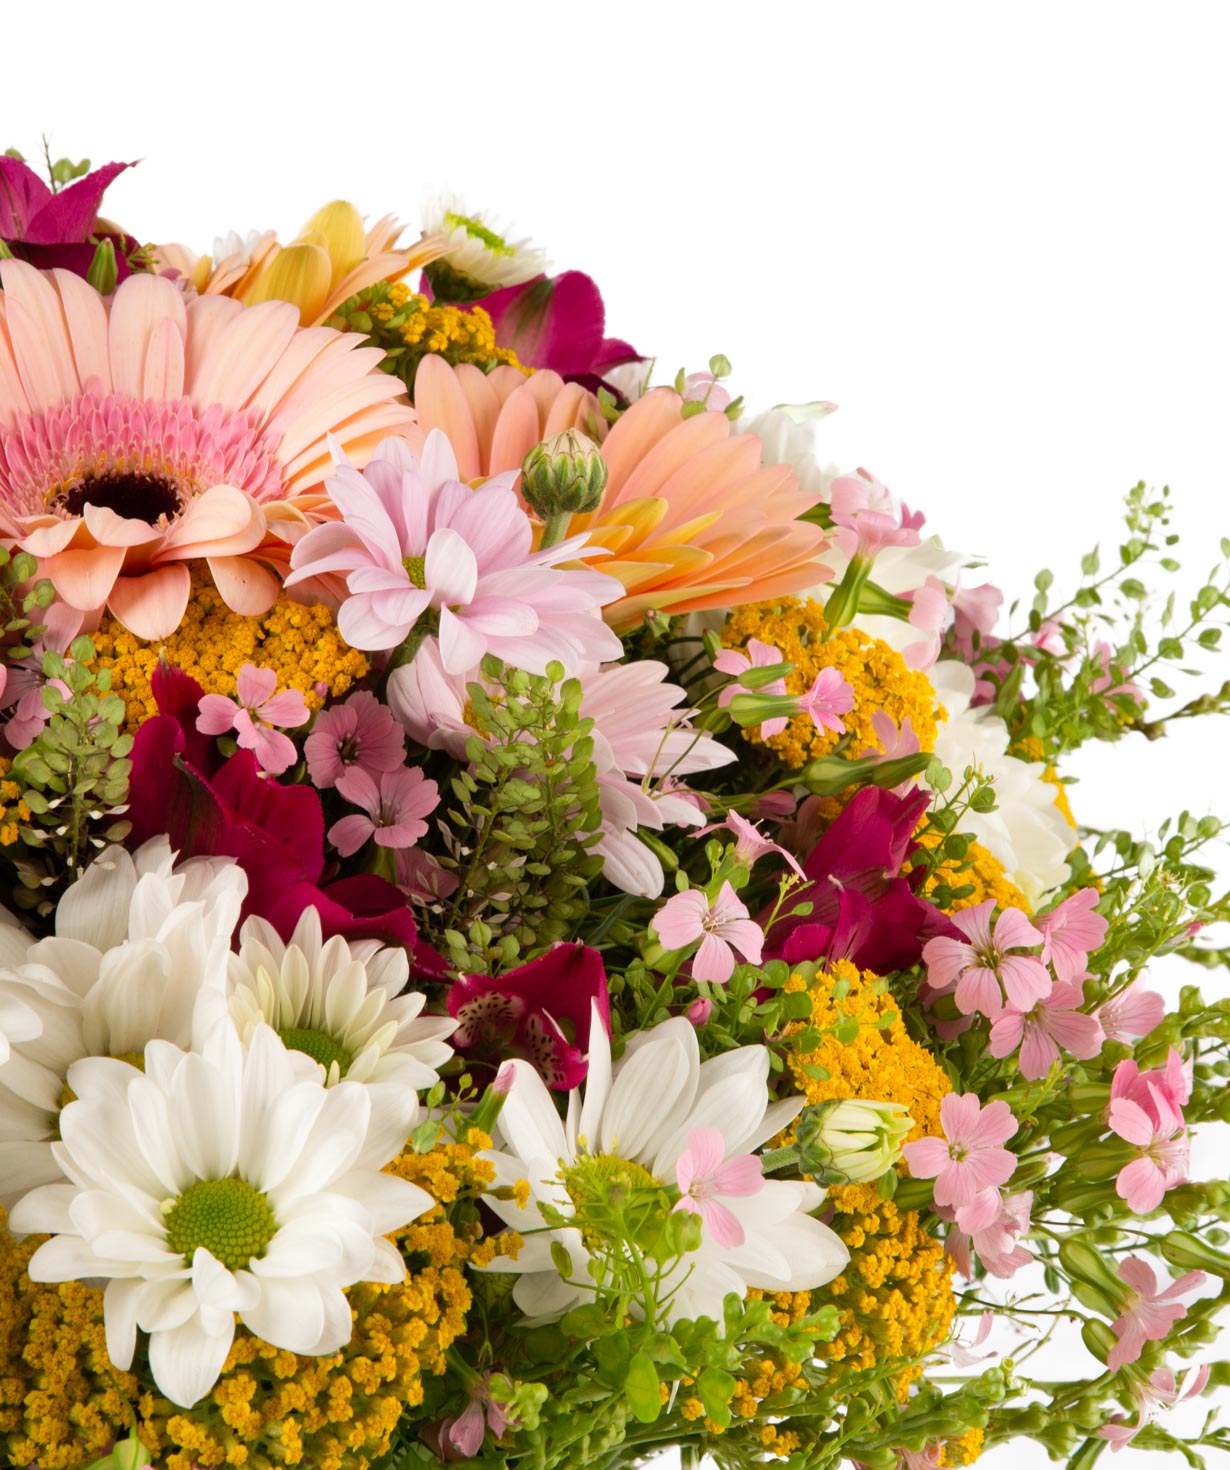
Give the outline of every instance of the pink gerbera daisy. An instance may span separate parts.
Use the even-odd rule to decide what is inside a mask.
[[[257,615],[273,604],[294,535],[320,518],[321,483],[329,467],[328,436],[361,464],[381,437],[411,422],[396,379],[378,371],[381,353],[329,329],[302,330],[295,307],[279,301],[250,307],[219,297],[186,298],[171,281],[146,274],[131,275],[108,300],[77,276],[8,260],[0,266],[0,533],[33,554],[65,603],[92,617],[106,608],[140,638],[167,637],[180,623],[190,592],[189,562],[205,559],[224,601],[242,615]]]

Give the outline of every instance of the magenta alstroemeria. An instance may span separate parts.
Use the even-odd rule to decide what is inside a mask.
[[[299,754],[293,741],[280,731],[286,728],[296,728],[306,723],[310,715],[303,693],[296,689],[276,692],[277,671],[244,662],[236,677],[236,699],[207,693],[200,699],[197,729],[207,735],[217,736],[235,730],[238,747],[253,751],[259,767],[273,775],[281,774],[296,762]]]
[[[379,846],[397,849],[412,847],[427,833],[428,825],[424,818],[440,803],[437,782],[425,778],[420,767],[383,771],[376,779],[356,766],[336,782],[336,790],[348,802],[363,809],[364,814],[352,814],[342,818],[329,829],[328,838],[343,857],[352,856],[372,837]]]
[[[728,881],[724,882],[717,898],[711,901],[703,889],[690,889],[674,895],[661,906],[651,922],[662,945],[669,950],[681,950],[700,940],[700,945],[692,961],[692,975],[697,979],[725,985],[734,971],[736,950],[747,963],[760,964],[764,935]]]
[[[1043,963],[1034,955],[1020,952],[1038,948],[1044,938],[1019,909],[1005,908],[992,923],[996,902],[991,899],[950,916],[964,938],[956,939],[941,936],[928,942],[923,950],[929,990],[937,994],[952,992],[958,1009],[964,1016],[980,1012],[994,1021],[1006,1003],[1026,1013],[1051,992],[1053,982]]]
[[[1095,911],[1101,896],[1095,888],[1085,888],[1074,894],[1048,913],[1037,918],[1037,927],[1045,938],[1039,960],[1044,964],[1050,964],[1056,978],[1060,982],[1071,982],[1085,970],[1089,954],[1097,950],[1104,942],[1109,922]]]
[[[386,705],[380,703],[370,691],[361,690],[352,694],[342,703],[320,711],[304,744],[304,753],[312,783],[319,790],[336,786],[339,779],[352,769],[359,769],[374,777],[404,765],[405,733]]]
[[[745,1229],[737,1217],[722,1201],[722,1197],[737,1198],[754,1196],[764,1187],[762,1161],[752,1153],[726,1157],[726,1143],[721,1130],[710,1127],[691,1128],[687,1135],[687,1146],[676,1162],[676,1180],[682,1196],[673,1208],[699,1214],[704,1228],[719,1246],[738,1247],[745,1243]]]
[[[1028,1080],[1037,1080],[1046,1076],[1063,1051],[1080,1060],[1088,1060],[1099,1055],[1105,1037],[1098,1017],[1081,1012],[1084,987],[1079,983],[1056,982],[1050,992],[1025,1013],[1010,1006],[1003,1009],[992,1024],[988,1048],[990,1055],[997,1058],[1007,1057],[1020,1046],[1018,1064],[1021,1075]]]
[[[103,194],[115,178],[132,164],[110,163],[87,174],[56,193],[22,160],[0,156],[0,237],[12,255],[41,269],[62,268],[85,278],[93,260],[98,237],[98,214]],[[118,281],[130,274],[126,256],[137,248],[137,242],[124,235],[106,232],[114,245]]]
[[[610,1031],[607,979],[600,953],[579,944],[560,944],[528,963],[497,977],[464,976],[451,986],[447,1000],[448,1012],[459,1024],[449,1043],[466,1054],[467,1062],[478,1061],[496,1067],[510,1058],[530,1061],[548,1087],[570,1091],[587,1077],[591,1019],[595,1009],[605,1028]]]
[[[935,1178],[934,1197],[936,1205],[953,1207],[957,1224],[970,1235],[986,1228],[1000,1213],[999,1189],[1016,1172],[1017,1156],[1001,1146],[1017,1132],[1017,1123],[1008,1104],[998,1099],[982,1107],[976,1095],[950,1093],[943,1098],[940,1109],[944,1138],[927,1137],[904,1146],[902,1152],[914,1178]]]
[[[1146,1341],[1157,1341],[1166,1337],[1174,1323],[1186,1316],[1188,1307],[1177,1299],[1202,1285],[1207,1277],[1199,1270],[1189,1272],[1170,1283],[1165,1290],[1159,1290],[1158,1278],[1149,1262],[1139,1256],[1129,1256],[1119,1265],[1118,1274],[1130,1288],[1125,1295],[1122,1314],[1111,1325],[1118,1340],[1107,1359],[1107,1366],[1113,1372],[1138,1359]]]

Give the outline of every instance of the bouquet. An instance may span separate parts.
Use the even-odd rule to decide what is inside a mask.
[[[0,732],[0,1462],[25,1469],[253,1467],[624,1466],[676,1445],[687,1463],[912,1470],[965,1464],[1016,1436],[1079,1470],[1121,1447],[1230,1448],[1214,1419],[1181,1436],[1168,1410],[1230,1379],[1211,1351],[1230,1280],[1230,1184],[1191,1177],[1193,1130],[1230,1116],[1230,1005],[1188,985],[1169,1006],[1149,977],[1157,956],[1224,965],[1203,927],[1230,916],[1204,852],[1226,830],[1217,816],[1177,813],[1156,838],[1082,827],[1065,764],[1088,741],[1156,740],[1173,721],[1230,710],[1230,684],[1183,699],[1172,686],[1222,658],[1230,548],[1187,607],[1154,594],[1177,569],[1166,491],[1131,490],[1122,544],[1104,569],[1096,551],[1016,607],[870,473],[822,469],[812,433],[832,404],[747,407],[722,355],[664,382],[646,353],[608,335],[599,286],[448,199],[428,206],[421,238],[333,201],[287,244],[270,233],[222,237],[209,253],[137,240],[99,211],[119,164],[50,163],[46,179],[12,153],[0,160]],[[1070,1342],[1059,1377],[1030,1362],[1056,1333]]]

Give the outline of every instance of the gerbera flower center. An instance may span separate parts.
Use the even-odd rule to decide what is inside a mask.
[[[264,1194],[241,1178],[197,1181],[175,1200],[166,1216],[166,1235],[168,1250],[183,1256],[186,1265],[191,1265],[196,1248],[203,1247],[230,1270],[246,1268],[253,1257],[261,1257],[278,1229],[273,1210]]]
[[[73,516],[80,516],[86,505],[105,507],[126,518],[140,520],[154,525],[163,520],[169,521],[181,508],[180,494],[175,485],[157,476],[132,473],[90,478],[73,487],[56,499],[52,508],[62,510]]]
[[[301,1052],[311,1057],[329,1071],[335,1062],[338,1067],[339,1075],[344,1077],[353,1059],[351,1053],[334,1037],[322,1031],[307,1027],[288,1027],[279,1030],[278,1034],[287,1048]]]

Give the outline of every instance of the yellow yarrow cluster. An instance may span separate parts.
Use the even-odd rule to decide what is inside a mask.
[[[810,992],[813,1012],[810,1021],[794,1023],[785,1033],[788,1041],[809,1026],[821,1034],[811,1051],[788,1050],[786,1057],[796,1088],[812,1103],[849,1098],[898,1102],[908,1109],[915,1122],[910,1141],[927,1135],[942,1136],[939,1113],[941,1099],[952,1090],[950,1082],[933,1057],[907,1034],[894,999],[884,980],[846,960],[837,960],[810,980],[798,973],[790,975],[784,988],[788,992]],[[860,1023],[857,1036],[847,1044],[837,1039],[832,1029],[851,1019]],[[833,992],[837,981],[848,987],[840,997]],[[815,1076],[816,1069],[823,1069],[827,1077]]]
[[[338,632],[334,614],[321,604],[306,605],[283,593],[268,613],[250,618],[229,610],[212,584],[194,578],[193,594],[177,631],[162,641],[146,641],[137,638],[113,618],[106,618],[92,637],[97,652],[90,667],[111,669],[113,690],[126,703],[126,729],[133,730],[158,711],[149,680],[161,657],[198,681],[205,693],[235,697],[237,671],[246,662],[275,670],[279,689],[301,690],[310,710],[318,710],[325,701],[317,686],[324,685],[328,697],[341,697],[369,672],[370,662],[364,654],[348,646]]]
[[[1029,915],[1032,909],[1025,895],[1008,877],[1002,864],[981,844],[972,841],[964,859],[947,859],[932,870],[923,887],[923,894],[929,898],[942,884],[962,896],[953,898],[943,911],[953,914],[993,898],[1000,909],[1017,908]],[[919,833],[919,840],[924,847],[933,848],[942,840],[942,834],[932,830]]]
[[[823,668],[836,668],[850,685],[855,703],[853,710],[841,716],[847,734],[817,729],[809,714],[794,717],[782,732],[764,740],[755,726],[742,731],[751,743],[764,745],[788,766],[800,768],[810,760],[828,755],[841,743],[843,752],[856,759],[869,749],[885,749],[872,724],[874,714],[882,709],[900,729],[907,716],[923,751],[934,750],[937,720],[946,717],[925,674],[908,668],[900,655],[886,643],[850,626],[828,633],[822,609],[816,601],[786,598],[776,602],[752,604],[734,610],[720,634],[724,646],[745,650],[752,637],[777,648],[794,669],[785,681],[789,694],[805,694]]]
[[[939,1467],[953,1467],[970,1465],[978,1459],[982,1451],[985,1435],[981,1428],[973,1427],[960,1436],[943,1442],[938,1463]]]
[[[827,1197],[833,1211],[831,1226],[850,1248],[850,1260],[841,1275],[811,1294],[817,1306],[831,1302],[840,1312],[841,1327],[832,1342],[817,1343],[817,1357],[833,1366],[834,1376],[870,1369],[889,1361],[903,1364],[894,1381],[899,1400],[905,1402],[910,1383],[922,1375],[921,1360],[947,1338],[957,1306],[951,1283],[952,1265],[941,1245],[922,1228],[919,1215],[881,1198],[873,1184],[834,1187]]]
[[[480,307],[464,308],[449,304],[434,303],[427,296],[413,292],[404,284],[383,284],[359,294],[363,312],[370,321],[370,334],[387,349],[399,342],[415,356],[431,352],[440,355],[452,364],[473,363],[486,370],[496,365],[510,365],[527,374],[532,370],[521,364],[514,350],[497,345],[494,326],[489,313]],[[344,325],[353,325],[348,318]]]
[[[183,1410],[110,1365],[105,1350],[101,1291],[73,1283],[52,1287],[30,1282],[25,1266],[42,1238],[17,1242],[0,1223],[0,1464],[46,1470],[80,1470],[106,1451],[118,1428],[133,1424],[162,1470],[243,1464],[253,1470],[302,1465],[317,1470],[362,1470],[387,1451],[402,1412],[423,1400],[423,1376],[443,1374],[446,1350],[464,1330],[471,1297],[464,1272],[467,1264],[489,1258],[496,1248],[476,1227],[459,1233],[442,1208],[462,1195],[476,1196],[493,1182],[493,1167],[474,1154],[490,1142],[479,1134],[462,1144],[442,1144],[429,1154],[403,1153],[388,1170],[421,1186],[442,1203],[394,1236],[414,1268],[404,1284],[363,1283],[348,1290],[355,1325],[350,1343],[329,1357],[303,1356],[272,1346],[241,1327],[215,1388],[190,1410]]]
[[[22,786],[7,777],[12,764],[8,758],[0,757],[0,846],[12,846],[19,840],[20,824],[29,820],[32,813],[24,800]]]

